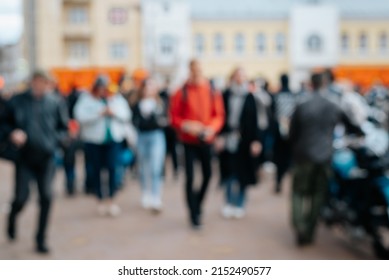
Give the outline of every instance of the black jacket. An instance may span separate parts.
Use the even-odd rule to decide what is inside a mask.
[[[140,131],[142,132],[146,132],[160,129],[164,129],[168,124],[167,113],[167,109],[164,102],[162,100],[162,102],[158,104],[157,108],[158,109],[153,112],[147,117],[143,116],[141,112],[139,102],[134,105],[133,110],[133,123],[136,128]]]
[[[27,135],[27,143],[19,150],[18,159],[29,164],[37,165],[42,162],[51,158],[59,146],[64,144],[68,137],[67,130],[68,118],[68,114],[66,106],[61,98],[53,95],[49,94],[39,99],[34,98],[30,90],[26,92],[15,96],[10,101],[10,113],[9,124],[12,129],[22,129]]]
[[[222,181],[231,176],[236,176],[242,186],[253,185],[257,183],[257,175],[256,177],[257,166],[256,159],[251,155],[250,146],[255,141],[262,141],[262,135],[259,129],[258,123],[257,112],[258,109],[255,102],[254,96],[248,93],[245,99],[240,117],[239,127],[240,139],[236,153],[232,154],[226,150],[220,153],[219,157],[220,159],[220,168]],[[229,113],[229,101],[232,93],[228,88],[223,95],[225,114],[225,123],[220,134],[231,132],[231,128],[228,123]]]

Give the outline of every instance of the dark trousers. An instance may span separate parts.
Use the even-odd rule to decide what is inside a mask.
[[[197,219],[201,214],[202,203],[205,197],[208,186],[210,181],[211,175],[211,146],[206,144],[196,145],[184,144],[185,156],[186,185],[186,197],[187,203],[192,221]],[[202,176],[202,183],[199,190],[194,190],[194,164],[197,160],[201,164]]]
[[[292,222],[297,234],[307,240],[311,241],[314,235],[317,222],[322,208],[325,202],[329,186],[329,182],[331,173],[331,165],[326,163],[326,164],[305,163],[303,164],[299,164],[294,168],[293,177],[292,204]]]
[[[173,169],[175,173],[178,171],[178,165],[177,146],[177,138],[176,133],[173,128],[169,127],[168,126],[165,130],[166,143],[166,147],[167,155],[170,155],[173,165]]]
[[[85,146],[88,156],[88,161],[87,165],[90,169],[89,178],[91,186],[93,186],[95,193],[100,200],[104,199],[106,196],[105,192],[104,192],[101,180],[102,171],[105,169],[108,171],[108,197],[113,198],[117,190],[117,164],[118,154],[120,150],[120,143],[111,142],[106,144],[94,144],[86,143]]]
[[[52,184],[55,168],[54,160],[50,159],[32,167],[27,165],[21,161],[15,164],[15,192],[11,210],[9,217],[9,221],[10,225],[15,225],[17,216],[22,210],[28,199],[30,191],[30,184],[32,180],[36,180],[39,196],[39,201],[40,211],[36,239],[37,243],[41,245],[45,241],[50,209],[52,198]]]
[[[75,140],[70,143],[70,145],[65,148],[64,149],[64,166],[66,178],[66,189],[68,194],[74,194],[75,190],[76,172],[76,153],[80,146],[79,140]]]

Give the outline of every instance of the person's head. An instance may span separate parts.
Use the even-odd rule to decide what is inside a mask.
[[[335,76],[332,70],[333,69],[327,68],[329,69],[325,69],[322,74],[323,78],[323,80],[324,86],[328,86],[334,83],[335,81]]]
[[[311,77],[311,86],[313,91],[316,92],[320,91],[321,88],[322,90],[323,84],[323,75],[322,75],[319,73],[313,73]]]
[[[285,73],[281,75],[280,78],[281,91],[289,91],[289,78],[287,74]]]
[[[199,61],[195,59],[194,59],[190,61],[189,66],[190,74],[190,78],[191,82],[196,84],[201,82],[203,77],[202,75],[202,71],[201,66]]]
[[[148,78],[143,81],[138,92],[138,101],[145,98],[158,98],[159,96],[159,89],[157,84],[155,80],[151,78]]]
[[[107,76],[101,75],[97,77],[95,81],[92,89],[92,93],[95,97],[102,98],[106,97],[108,92],[109,80]]]
[[[45,95],[48,91],[50,88],[50,77],[45,71],[41,70],[37,70],[35,71],[34,71],[31,77],[31,81],[30,83],[32,91],[32,94],[36,97],[41,97]]]
[[[232,73],[230,77],[230,82],[236,84],[241,85],[246,82],[247,79],[246,74],[243,68],[239,67],[232,72]]]

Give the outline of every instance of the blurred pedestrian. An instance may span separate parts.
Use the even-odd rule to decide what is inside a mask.
[[[224,116],[223,101],[220,94],[212,90],[210,83],[203,77],[200,62],[193,59],[190,63],[190,75],[188,81],[173,95],[171,103],[170,112],[172,125],[178,133],[179,139],[183,142],[185,153],[186,193],[187,204],[189,209],[190,219],[191,224],[195,229],[201,227],[202,205],[211,177],[211,146],[214,141],[216,135],[222,128],[224,121]],[[200,190],[194,190],[194,164],[197,160],[200,161],[203,179]]]
[[[165,140],[164,129],[168,124],[166,107],[159,95],[158,88],[155,81],[151,79],[146,79],[142,84],[139,90],[137,100],[134,106],[134,110],[133,121],[134,125],[138,130],[138,155],[142,192],[142,206],[146,209],[151,209],[155,212],[160,212],[162,208],[162,186],[163,170],[166,153],[166,144]]]
[[[255,185],[256,181],[257,167],[255,157],[258,157],[262,149],[261,138],[259,132],[257,110],[260,108],[256,106],[254,95],[249,92],[249,87],[244,70],[238,67],[231,76],[231,83],[228,89],[223,94],[224,107],[226,116],[223,128],[215,143],[215,147],[219,154],[220,167],[222,183],[225,188],[225,205],[222,210],[222,215],[226,218],[243,218],[246,212],[245,208],[247,199],[247,189],[249,185]]]
[[[295,107],[297,103],[297,98],[291,91],[289,87],[289,78],[287,74],[283,74],[280,78],[281,88],[279,92],[275,97],[275,122],[274,149],[274,162],[276,166],[276,181],[275,192],[280,193],[282,189],[282,181],[285,175],[288,171],[291,163],[291,156],[290,147],[288,142],[289,134],[290,119],[294,111]]]
[[[99,201],[98,212],[102,215],[107,215],[116,216],[120,214],[120,208],[115,202],[115,197],[117,189],[117,161],[120,148],[120,144],[125,138],[126,125],[130,120],[130,111],[127,103],[123,96],[119,94],[109,92],[108,88],[109,84],[109,79],[105,76],[99,76],[95,82],[91,93],[83,93],[76,105],[74,111],[75,117],[80,124],[81,132],[81,139],[85,144],[86,159],[90,168],[90,180]],[[108,170],[108,190],[104,189],[101,178],[103,170]]]
[[[177,148],[178,143],[177,142],[177,136],[175,130],[170,126],[172,125],[167,125],[164,130],[165,136],[166,141],[167,155],[170,156],[172,162],[173,172],[174,177],[177,178],[178,176],[178,171],[179,165],[178,161]],[[160,91],[160,96],[166,107],[167,108],[169,109],[170,105],[170,101],[169,80],[167,80],[164,88]]]
[[[337,123],[343,122],[360,133],[359,129],[353,126],[339,106],[330,101],[323,95],[329,92],[323,88],[323,76],[320,74],[313,74],[311,79],[313,94],[308,100],[297,106],[291,121],[290,134],[290,139],[293,155],[294,168],[293,173],[292,200],[292,220],[296,236],[297,245],[306,245],[313,242],[316,226],[322,206],[325,201],[330,178],[333,149],[334,130]]]
[[[17,216],[26,204],[29,194],[29,189],[32,178],[36,181],[38,189],[40,210],[38,228],[36,236],[36,250],[40,253],[48,253],[49,249],[46,243],[46,233],[52,201],[52,181],[54,174],[55,167],[54,156],[56,151],[60,145],[65,143],[67,139],[67,123],[68,119],[67,114],[66,107],[57,96],[49,94],[49,76],[44,71],[35,71],[32,76],[30,88],[28,91],[13,97],[10,102],[12,131],[10,135],[11,142],[19,149],[18,155],[15,161],[15,193],[14,198],[9,216],[7,233],[10,240],[16,239],[17,235]]]

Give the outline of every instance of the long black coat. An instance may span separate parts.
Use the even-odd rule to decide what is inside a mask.
[[[262,140],[262,136],[258,126],[257,112],[257,108],[253,94],[248,94],[243,104],[242,112],[240,118],[240,125],[239,129],[241,137],[238,147],[237,152],[233,154],[225,150],[219,154],[221,177],[222,182],[232,176],[237,176],[238,179],[241,186],[255,185],[257,181],[257,168],[256,159],[251,155],[250,148],[252,142]],[[224,93],[223,97],[225,112],[225,123],[221,132],[221,134],[230,132],[231,128],[228,123],[229,113],[230,113],[229,104],[230,97],[232,93],[228,88]]]

